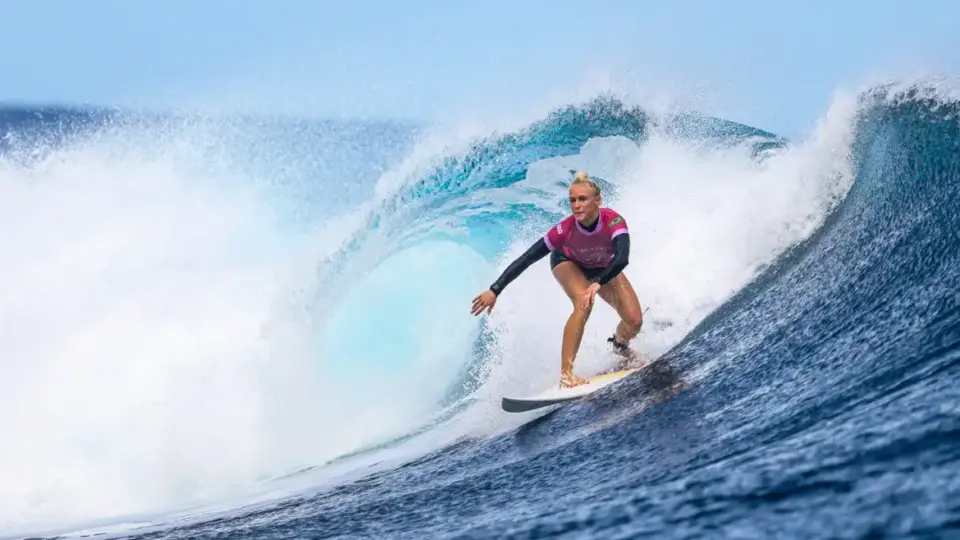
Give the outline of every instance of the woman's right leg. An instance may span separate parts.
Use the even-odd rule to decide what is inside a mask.
[[[573,310],[564,327],[561,351],[561,384],[572,386],[585,383],[588,381],[573,374],[573,366],[592,307],[581,308],[579,300],[589,284],[583,273],[577,265],[569,260],[557,264],[553,269],[554,275],[572,302]]]

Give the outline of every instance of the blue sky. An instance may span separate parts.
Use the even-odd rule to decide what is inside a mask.
[[[0,101],[24,103],[76,103],[282,112],[317,116],[381,116],[426,119],[524,110],[598,73],[606,73],[643,92],[696,100],[704,111],[789,135],[803,132],[824,113],[834,90],[874,79],[918,72],[950,74],[960,66],[959,2],[929,0],[912,9],[906,1],[806,2],[713,1],[659,2],[536,0],[444,2],[261,0],[67,1],[3,0],[4,55],[0,60]]]

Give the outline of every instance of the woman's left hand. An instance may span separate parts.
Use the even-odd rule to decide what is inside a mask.
[[[581,309],[585,310],[592,306],[594,298],[597,292],[602,287],[597,283],[591,283],[587,289],[586,289],[581,298]]]

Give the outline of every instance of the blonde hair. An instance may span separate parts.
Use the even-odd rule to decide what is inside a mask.
[[[598,185],[593,181],[592,181],[587,173],[583,171],[580,171],[575,174],[573,181],[571,182],[571,186],[577,184],[585,184],[591,186],[594,190],[596,195],[600,195],[600,189]]]

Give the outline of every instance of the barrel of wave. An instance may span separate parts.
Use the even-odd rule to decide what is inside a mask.
[[[478,321],[468,313],[469,300],[489,276],[489,263],[471,247],[445,240],[426,240],[396,253],[383,260],[371,271],[354,279],[338,304],[330,307],[329,319],[322,336],[322,373],[325,388],[339,388],[337,402],[354,421],[370,420],[384,427],[376,438],[399,436],[435,411],[468,363],[479,331]]]

